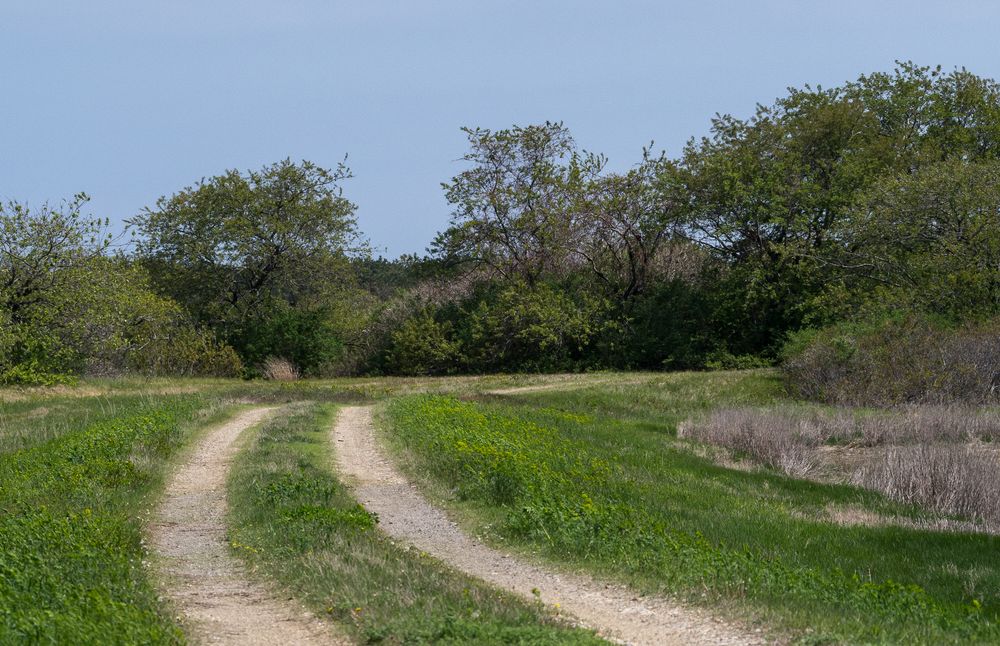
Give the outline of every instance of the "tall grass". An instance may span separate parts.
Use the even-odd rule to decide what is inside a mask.
[[[900,502],[916,504],[949,514],[955,514],[986,521],[1000,527],[1000,462],[995,454],[985,454],[981,451],[967,446],[924,446],[890,447],[877,459],[861,467],[853,477],[853,481],[861,486],[879,491]]]
[[[873,449],[862,456],[853,471],[842,476],[851,483],[880,492],[899,502],[919,505],[934,511],[965,516],[997,525],[1000,521],[1000,459],[988,446],[1000,438],[1000,412],[996,409],[981,410],[959,407],[913,406],[888,412],[860,412],[849,409],[749,408],[724,408],[682,425],[682,436],[726,448],[738,455],[793,476],[809,476],[820,464],[819,447],[826,444],[842,444]]]

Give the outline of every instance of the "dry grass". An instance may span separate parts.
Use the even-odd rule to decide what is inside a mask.
[[[995,456],[971,446],[938,445],[893,447],[886,450],[879,459],[860,468],[851,479],[855,484],[878,491],[899,502],[919,505],[939,512],[982,520],[992,523],[1000,522],[1000,466]]]
[[[264,361],[262,369],[262,374],[266,380],[289,382],[299,380],[301,376],[300,372],[296,366],[289,360],[277,357],[270,357]]]
[[[680,433],[685,437],[731,450],[735,455],[800,478],[832,479],[879,491],[895,501],[922,506],[936,512],[970,518],[996,527],[1000,521],[1000,462],[996,453],[984,447],[1000,439],[1000,410],[933,406],[915,406],[888,412],[860,413],[851,409],[735,408],[718,410],[703,419],[683,424]],[[831,459],[830,445],[838,445],[837,453],[851,453],[852,460]]]
[[[723,447],[748,457],[754,461],[779,470],[789,475],[800,477],[808,474],[816,468],[818,462],[813,449],[821,443],[820,426],[807,419],[796,419],[792,415],[781,412],[756,409],[721,409],[702,422],[682,425],[679,435]]]
[[[871,447],[909,444],[983,442],[1000,441],[1000,408],[980,409],[969,407],[924,405],[901,408],[888,412],[859,412],[850,408],[820,409],[772,408],[741,408],[719,409],[706,418],[686,425],[686,433],[694,439],[752,453],[752,445],[762,441],[782,444],[789,438],[802,445],[813,447],[825,444],[841,444]]]

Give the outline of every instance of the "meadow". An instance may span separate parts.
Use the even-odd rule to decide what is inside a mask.
[[[900,503],[869,489],[789,477],[777,469],[737,463],[740,453],[721,455],[713,447],[677,437],[677,425],[719,407],[788,405],[770,373],[665,374],[638,384],[613,383],[572,390],[546,390],[472,400],[430,395],[394,399],[386,405],[384,435],[408,466],[411,475],[465,520],[471,530],[559,565],[625,581],[644,591],[669,593],[728,611],[796,640],[817,643],[931,643],[996,641],[1000,572],[995,556],[1000,540],[992,534],[929,530],[930,509]]]
[[[863,483],[850,483],[827,467],[793,475],[779,463],[699,429],[733,419],[731,411],[755,411],[793,420],[805,417],[834,430],[809,447],[821,454],[921,442],[922,434],[888,440],[885,429],[916,428],[910,423],[836,425],[844,410],[792,400],[770,370],[690,373],[597,373],[584,376],[307,380],[286,383],[215,380],[88,381],[69,387],[0,390],[0,643],[185,643],[189,629],[161,594],[163,586],[144,540],[144,529],[170,471],[207,429],[249,404],[279,405],[281,413],[245,433],[228,479],[228,547],[250,576],[283,596],[295,598],[358,643],[599,643],[594,633],[574,627],[541,604],[497,590],[381,533],[378,518],[361,507],[333,466],[330,428],[341,403],[375,405],[380,438],[410,478],[466,530],[527,560],[628,585],[641,594],[665,595],[698,606],[780,643],[978,643],[999,641],[1000,540],[983,517],[941,509],[931,501],[902,500]],[[980,409],[974,440],[987,449],[992,441],[991,409]],[[803,427],[797,423],[768,426],[768,436],[779,446]],[[968,440],[939,421],[934,427],[952,443]],[[873,413],[858,409],[856,419],[872,419]]]

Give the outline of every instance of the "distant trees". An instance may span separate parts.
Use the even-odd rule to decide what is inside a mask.
[[[346,342],[334,322],[337,297],[350,281],[348,255],[359,242],[354,215],[356,206],[343,196],[340,184],[351,175],[343,163],[331,171],[307,161],[298,164],[286,159],[253,172],[228,171],[164,198],[129,222],[137,234],[137,256],[149,270],[157,287],[189,310],[199,323],[214,328],[253,367],[272,355],[295,361],[298,368],[311,372],[336,358]]]
[[[44,205],[35,211],[15,201],[0,206],[0,306],[12,324],[22,324],[54,301],[91,261],[102,256],[108,248],[110,238],[106,231],[107,222],[82,216],[81,207],[89,200],[85,194],[79,194],[59,209]]]
[[[913,310],[944,327],[1000,315],[1000,85],[967,72],[900,63],[894,72],[862,76],[838,87],[793,89],[745,119],[719,114],[706,137],[690,140],[675,159],[649,149],[628,169],[611,173],[604,156],[579,149],[565,125],[551,122],[493,130],[467,127],[466,166],[442,187],[452,210],[449,226],[435,238],[427,258],[371,259],[359,238],[353,203],[340,190],[351,170],[285,160],[250,172],[231,170],[161,199],[131,221],[136,246],[129,258],[110,253],[104,223],[81,216],[82,197],[60,208],[34,210],[12,202],[0,211],[0,370],[84,371],[235,372],[252,375],[270,358],[282,358],[306,375],[376,372],[412,374],[641,368],[747,367],[777,360],[790,334],[803,356],[825,356],[828,349],[809,350],[810,328],[864,320],[893,321],[900,310]]]
[[[849,244],[843,255],[843,267],[869,279],[874,289],[909,306],[957,320],[1000,312],[1000,161],[970,162],[958,157],[925,165],[911,173],[883,177],[861,196],[842,235]]]
[[[562,370],[591,365],[694,367],[706,365],[751,365],[750,354],[775,359],[789,331],[895,308],[914,308],[954,320],[999,314],[997,163],[1000,158],[1000,85],[960,69],[950,72],[901,62],[893,72],[868,75],[838,87],[793,89],[747,119],[717,115],[708,137],[691,140],[676,160],[647,152],[631,170],[609,174],[603,156],[579,151],[564,125],[550,123],[495,131],[470,129],[469,167],[444,187],[455,209],[452,222],[432,249],[438,258],[454,266],[488,267],[494,280],[539,295],[550,289],[580,304],[582,295],[606,299],[611,307],[595,309],[588,327],[602,331],[582,355],[565,354]],[[456,343],[478,309],[470,306],[431,309]],[[488,357],[511,357],[510,342],[526,329],[556,329],[570,322],[550,318],[507,330],[507,345],[482,340]],[[519,369],[534,365],[527,353],[492,369]]]
[[[54,383],[77,374],[117,374],[131,370],[178,374],[236,374],[240,369],[238,358],[215,341],[211,334],[195,328],[179,306],[151,291],[146,274],[123,258],[110,255],[106,222],[82,215],[87,196],[82,195],[56,209],[45,205],[35,210],[14,201],[0,207],[0,383]]]

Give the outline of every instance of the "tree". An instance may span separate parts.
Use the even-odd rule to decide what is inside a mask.
[[[794,89],[770,106],[761,106],[749,121],[726,115],[715,118],[711,137],[689,143],[676,168],[687,195],[688,239],[710,250],[727,268],[720,276],[716,322],[724,336],[741,345],[740,352],[772,348],[788,330],[843,314],[837,304],[866,286],[856,282],[857,272],[843,271],[855,201],[884,177],[909,174],[946,159],[970,161],[994,159],[1000,154],[1000,90],[995,82],[959,70],[949,73],[902,62],[892,74],[873,74],[830,90],[815,88]]]
[[[242,352],[251,341],[258,347],[265,345],[255,330],[275,312],[320,310],[332,286],[342,284],[350,274],[346,256],[359,245],[354,213],[356,206],[343,196],[340,183],[352,175],[343,163],[330,171],[307,161],[298,164],[286,160],[245,174],[232,170],[159,200],[155,209],[147,209],[129,223],[138,235],[136,252],[151,272],[157,285],[187,308],[199,322],[216,328]],[[287,346],[287,338],[278,345]]]
[[[680,250],[675,244],[683,225],[682,194],[678,192],[672,178],[673,163],[663,156],[653,156],[646,150],[641,164],[625,173],[591,178],[585,188],[586,198],[576,219],[579,230],[572,253],[582,258],[586,265],[611,296],[626,304],[646,291],[658,274],[669,274]]]
[[[82,215],[82,207],[90,199],[82,192],[61,208],[53,209],[46,204],[36,211],[23,204],[13,201],[0,205],[0,309],[6,312],[11,324],[20,324],[30,317],[33,309],[49,305],[55,296],[65,291],[66,285],[74,279],[74,272],[91,260],[103,256],[112,239],[107,232],[107,222]]]
[[[577,152],[569,132],[560,122],[495,131],[465,128],[471,150],[462,158],[474,165],[443,185],[447,200],[454,208],[450,227],[435,239],[431,251],[453,262],[468,262],[489,268],[502,278],[519,278],[532,287],[544,274],[565,272],[574,242],[574,210],[585,183],[600,173],[605,163],[603,157]]]
[[[886,288],[878,292],[884,299],[887,291],[924,311],[933,312],[957,319],[1000,313],[1000,162],[968,162],[962,159],[951,159],[922,167],[914,173],[888,176],[876,183],[861,199],[843,233],[849,244],[840,266],[855,275],[870,291],[879,286]]]
[[[45,206],[35,211],[14,201],[0,209],[0,383],[50,384],[78,374],[118,375],[131,371],[162,374],[234,374],[241,368],[231,349],[217,343],[213,336],[195,328],[176,303],[155,294],[150,288],[147,274],[121,257],[108,254],[111,239],[106,232],[107,222],[82,215],[87,196],[81,194],[58,210]]]

